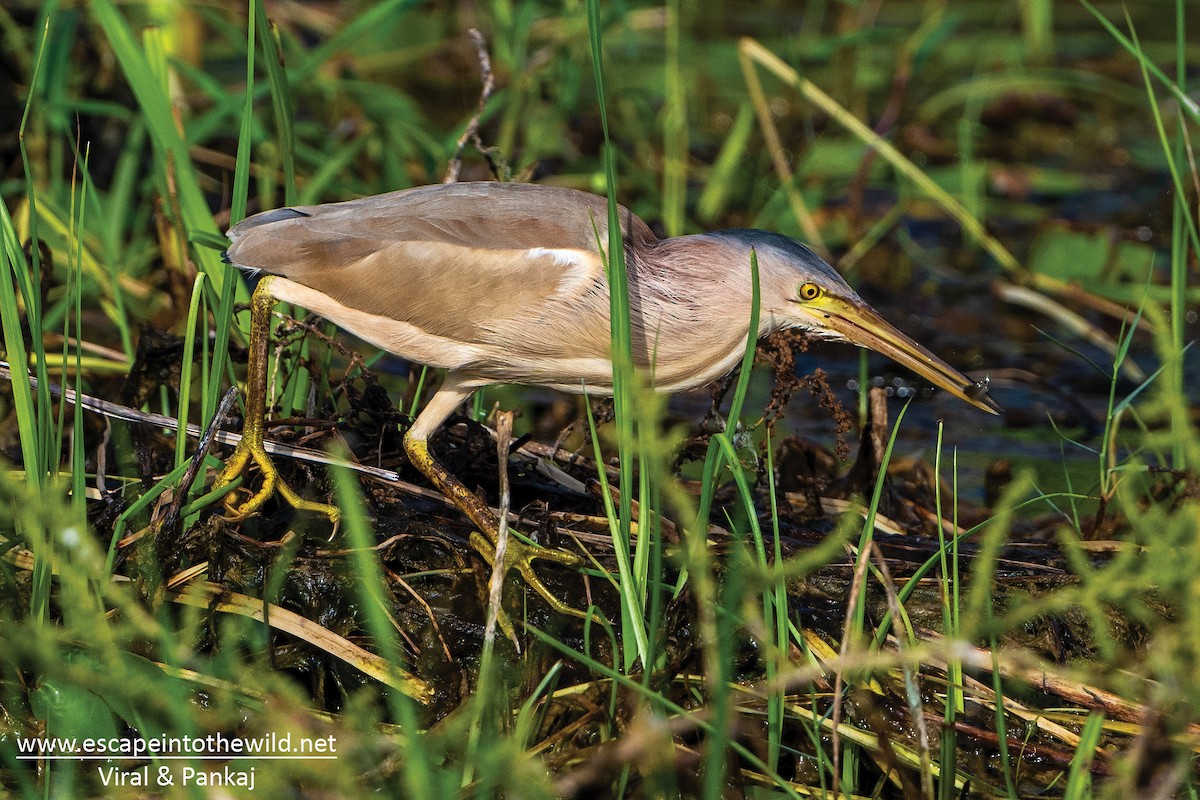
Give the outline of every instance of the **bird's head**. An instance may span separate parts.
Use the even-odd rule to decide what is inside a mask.
[[[747,254],[752,247],[757,254],[761,297],[760,303],[764,324],[770,328],[799,328],[816,337],[852,343],[884,354],[953,395],[989,413],[999,413],[1000,407],[988,395],[984,386],[972,380],[892,325],[860,297],[831,266],[805,246],[783,235],[757,230],[730,230],[713,234]]]

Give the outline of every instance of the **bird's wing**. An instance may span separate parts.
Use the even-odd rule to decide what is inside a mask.
[[[273,210],[249,218],[230,230],[229,260],[237,265],[279,275],[328,295],[346,307],[409,323],[429,333],[455,341],[474,342],[494,339],[494,332],[507,330],[506,322],[517,310],[569,306],[575,297],[591,293],[602,271],[596,233],[605,241],[607,209],[603,198],[567,189],[522,184],[466,183],[424,187],[340,203]],[[643,241],[655,240],[645,223],[622,208],[626,237]]]
[[[301,241],[332,266],[354,260],[380,245],[399,241],[427,241],[478,249],[508,250],[541,249],[597,251],[597,241],[607,244],[607,206],[604,198],[588,193],[559,187],[514,183],[474,182],[425,186],[338,203],[277,209],[252,216],[228,230],[230,259],[240,265],[266,269],[264,265],[283,261],[291,254],[272,249],[283,240]],[[624,235],[632,241],[649,242],[656,239],[644,222],[626,209],[619,207]],[[243,264],[243,260],[259,260],[264,266]]]

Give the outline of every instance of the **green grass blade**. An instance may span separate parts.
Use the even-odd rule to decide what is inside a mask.
[[[310,79],[321,66],[342,50],[352,50],[360,38],[394,26],[400,21],[408,10],[419,5],[419,0],[386,0],[378,4],[364,6],[367,10],[351,20],[318,46],[312,49],[291,74],[292,79],[301,82]]]
[[[184,336],[177,415],[178,421],[175,446],[175,467],[181,466],[185,462],[187,449],[187,429],[191,403],[192,373],[195,360],[195,344],[198,336],[197,329],[203,298],[203,287],[206,277],[204,273],[198,273],[193,284]]]
[[[740,365],[739,378],[735,387],[728,416],[727,432],[730,425],[735,427],[739,424],[742,410],[749,387],[749,379],[757,346],[758,332],[761,313],[760,305],[761,301],[760,297],[761,293],[757,252],[751,248],[750,258],[751,284],[752,290],[750,314],[745,348]]]
[[[1093,796],[1091,768],[1104,731],[1104,716],[1099,713],[1092,713],[1088,717],[1080,734],[1080,739],[1070,766],[1066,785],[1063,796],[1064,800],[1085,800]]]
[[[140,107],[155,147],[157,168],[165,174],[168,169],[172,172],[183,219],[179,221],[186,236],[193,231],[219,235],[193,167],[188,146],[176,125],[169,98],[124,18],[111,0],[95,0],[90,6],[107,38]],[[207,275],[218,296],[226,282],[227,272],[217,252],[201,247],[193,250],[198,265]],[[239,287],[238,297],[243,303],[249,299],[245,287]]]
[[[728,204],[735,175],[742,158],[747,150],[754,123],[754,110],[751,104],[743,103],[739,108],[729,133],[726,137],[708,175],[708,180],[697,202],[696,215],[704,223],[713,223],[723,213]]]
[[[241,118],[235,164],[233,190],[231,200],[230,225],[240,222],[246,215],[249,187],[252,135],[254,120],[253,102],[254,96],[255,56],[256,49],[254,45],[257,19],[261,8],[261,0],[249,0],[247,17],[246,66],[246,85],[244,103]]]
[[[3,240],[2,255],[3,270],[0,274],[0,325],[3,331],[5,351],[16,376],[11,385],[19,435],[23,466],[28,481],[35,487],[41,484],[44,474],[43,451],[39,444],[41,440],[41,427],[29,382],[23,378],[29,361],[21,324],[21,316],[14,285],[18,275],[28,272],[29,266],[26,261],[6,206],[0,202],[0,236]],[[33,327],[32,318],[29,325],[35,332],[41,329]],[[44,365],[44,359],[38,359],[39,364]]]
[[[1144,68],[1170,92],[1178,103],[1182,111],[1196,124],[1200,124],[1200,105],[1181,88],[1183,84],[1177,84],[1173,81],[1154,64],[1148,61],[1135,43],[1126,36],[1088,0],[1078,1],[1093,15],[1115,41],[1141,62]]]
[[[258,20],[275,121],[276,131],[283,167],[284,189],[284,205],[296,204],[297,196],[295,177],[295,156],[296,138],[293,124],[294,105],[285,67],[283,46],[278,29],[267,17],[262,0],[254,0],[254,13]]]
[[[74,329],[70,331],[65,318],[64,327],[74,338],[76,342],[73,370],[73,381],[76,391],[83,392],[82,349],[79,345],[84,341],[82,320],[83,316],[83,280],[82,257],[86,227],[86,213],[89,182],[87,178],[90,150],[90,146],[85,148],[79,171],[83,178],[79,182],[77,216],[72,214],[74,233],[73,264],[68,265],[69,272],[68,293],[72,300]],[[81,520],[86,520],[86,482],[83,407],[78,403],[72,405],[71,474],[72,509]],[[68,374],[66,354],[68,336],[64,336],[64,356],[63,363],[64,385]],[[61,410],[68,404],[60,404]]]
[[[911,400],[903,405],[893,426],[881,460],[858,544],[858,552],[862,553],[873,542],[875,530],[875,522],[892,455],[901,424],[910,405]],[[855,609],[853,621],[854,632],[860,636],[864,633],[866,625],[867,584],[864,580]],[[889,610],[877,628],[876,646],[886,637],[891,627],[891,614]]]
[[[636,385],[633,357],[624,241],[616,198],[617,185],[616,158],[610,136],[603,73],[603,54],[599,0],[587,0],[590,48],[599,110],[604,140],[604,163],[608,202],[607,236],[605,265],[610,301],[610,346],[613,369],[614,406],[620,468],[618,481],[619,495],[619,539],[614,542],[620,563],[629,565],[621,570],[622,594],[622,629],[635,635],[624,638],[623,658],[627,667],[633,666],[634,658],[647,659],[648,643],[644,637],[644,586],[639,586],[628,554],[630,549],[636,433],[635,391]]]

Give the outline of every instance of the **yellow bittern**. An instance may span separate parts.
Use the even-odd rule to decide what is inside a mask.
[[[491,561],[498,534],[498,520],[481,500],[431,457],[427,439],[476,388],[498,383],[518,383],[599,395],[612,394],[609,292],[599,242],[607,243],[607,200],[585,192],[539,185],[482,182],[427,186],[340,203],[279,209],[256,214],[230,229],[229,263],[266,274],[254,294],[246,422],[242,441],[217,482],[226,485],[253,459],[265,474],[261,490],[239,506],[230,494],[225,503],[237,514],[253,512],[275,488],[296,506],[337,514],[335,508],[302,500],[279,479],[263,448],[266,343],[273,297],[309,309],[373,345],[417,363],[447,370],[446,379],[404,436],[409,461],[454,502],[486,538],[474,535],[471,543]],[[887,355],[956,397],[993,414],[999,407],[975,383],[883,319],[821,258],[791,238],[760,230],[731,230],[659,240],[642,220],[621,207],[635,366],[653,371],[656,390],[674,392],[702,386],[730,372],[745,351],[752,297],[751,250],[757,251],[761,297],[758,337],[795,327],[819,338],[846,341]],[[506,559],[558,611],[579,614],[549,592],[530,566],[535,557],[576,565],[577,555],[511,542]]]

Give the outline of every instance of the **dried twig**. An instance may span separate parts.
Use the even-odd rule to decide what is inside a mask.
[[[201,468],[221,425],[231,409],[237,394],[237,387],[230,387],[222,397],[211,424],[199,438],[197,447],[183,476],[175,490],[166,514],[161,518],[157,527],[159,533],[166,532],[174,533],[180,519],[180,513],[184,502],[187,498],[189,490]]]
[[[496,414],[497,432],[496,444],[499,467],[499,505],[497,541],[489,587],[489,598],[484,639],[487,647],[491,647],[494,640],[497,623],[500,617],[502,596],[505,573],[505,558],[509,535],[508,518],[510,499],[510,492],[508,470],[508,459],[512,438],[513,414],[510,410]],[[514,638],[514,643],[519,649],[519,645]]]
[[[476,111],[472,116],[457,143],[455,152],[449,163],[443,182],[447,184],[457,182],[460,173],[463,153],[468,143],[473,143],[494,169],[492,160],[478,133],[481,117],[493,92],[495,83],[486,41],[481,33],[473,27],[467,32],[475,46],[481,70],[482,89]]]

